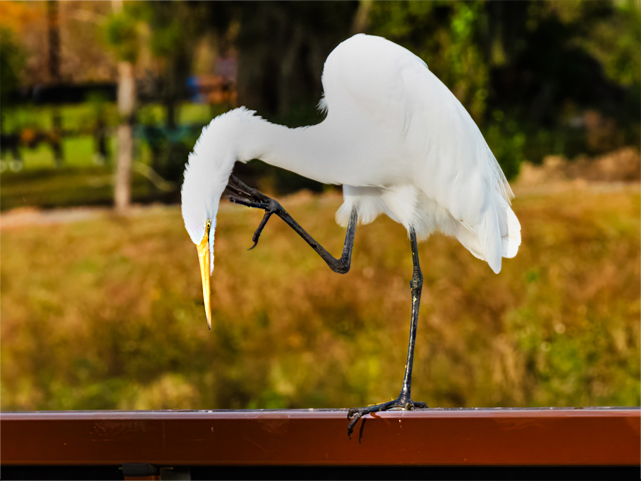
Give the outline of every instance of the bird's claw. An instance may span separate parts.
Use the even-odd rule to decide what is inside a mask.
[[[347,418],[350,422],[347,429],[350,438],[354,428],[358,422],[364,415],[398,408],[405,410],[423,409],[428,407],[425,402],[415,402],[408,398],[402,398],[400,397],[395,400],[363,408],[350,408],[348,411]]]
[[[281,207],[279,203],[273,199],[250,187],[245,184],[236,177],[232,175],[229,180],[227,188],[235,195],[228,196],[231,202],[249,207],[263,209],[265,213],[258,227],[252,237],[253,244],[248,250],[254,249],[258,242],[260,235],[271,215],[277,212]]]
[[[276,211],[270,208],[265,208],[266,211],[259,225],[253,235],[252,238],[253,245],[247,250],[251,250],[255,248],[258,242],[261,233],[270,217]]]

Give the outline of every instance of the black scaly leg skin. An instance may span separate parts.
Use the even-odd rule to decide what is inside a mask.
[[[363,408],[355,408],[349,409],[347,418],[350,420],[348,427],[348,436],[350,436],[355,426],[360,418],[367,414],[397,408],[410,410],[418,408],[428,408],[427,404],[423,402],[416,402],[411,400],[411,383],[416,334],[423,279],[420,268],[416,237],[413,228],[410,232],[410,236],[413,264],[413,276],[410,282],[412,302],[410,332],[408,351],[403,384],[399,397],[395,400]]]
[[[343,251],[341,257],[336,259],[323,247],[308,234],[289,214],[277,201],[248,186],[232,175],[227,187],[233,193],[229,198],[231,202],[251,207],[265,210],[265,214],[252,238],[254,243],[250,250],[254,248],[257,244],[261,233],[271,216],[275,214],[291,227],[295,232],[299,234],[326,263],[335,272],[343,274],[349,271],[351,264],[351,259],[357,221],[357,213],[355,209],[351,214],[347,229]]]

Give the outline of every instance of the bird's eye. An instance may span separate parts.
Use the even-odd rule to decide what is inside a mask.
[[[211,221],[208,219],[206,222],[206,233],[208,237],[210,231],[211,225]]]

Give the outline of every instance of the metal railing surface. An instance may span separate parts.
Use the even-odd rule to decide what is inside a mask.
[[[368,416],[358,424],[350,440],[347,435],[347,410],[141,411],[81,411],[3,412],[0,418],[2,438],[2,466],[55,466],[121,465],[128,463],[147,463],[157,466],[535,466],[639,466],[641,448],[640,435],[641,417],[639,408],[525,409],[435,409],[411,411],[391,411]]]

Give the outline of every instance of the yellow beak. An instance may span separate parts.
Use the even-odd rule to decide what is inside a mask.
[[[197,246],[202,280],[204,304],[208,326],[211,331],[211,312],[210,289],[210,262],[209,239],[209,233],[210,229],[208,223],[204,237],[200,244]]]

